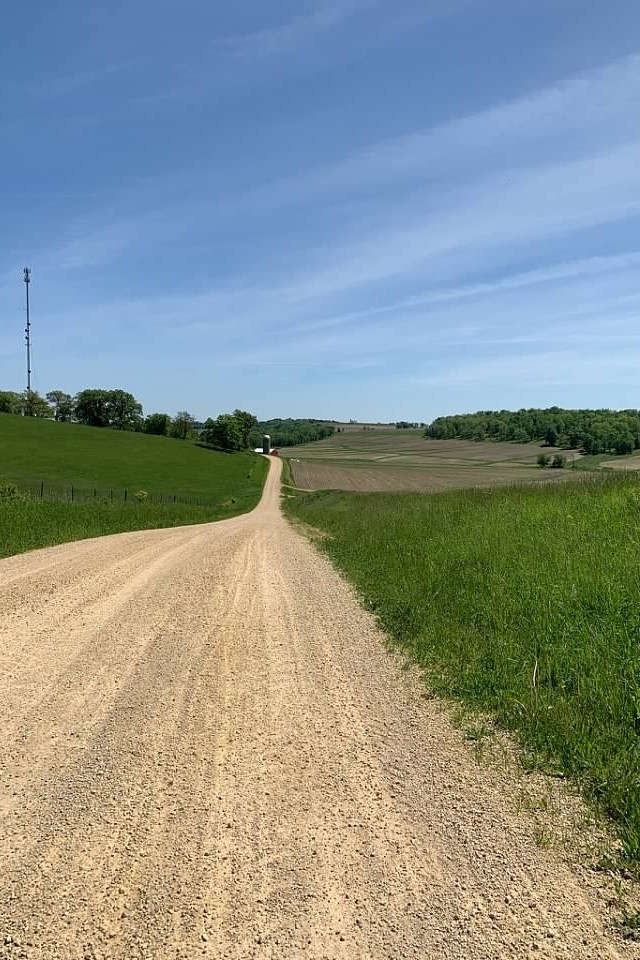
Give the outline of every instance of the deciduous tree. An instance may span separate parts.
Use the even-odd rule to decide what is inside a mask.
[[[101,427],[112,427],[123,430],[135,429],[142,419],[142,406],[133,395],[123,390],[85,389],[77,394],[75,401],[75,417],[79,422],[90,426]]]
[[[171,422],[171,418],[168,414],[156,412],[147,416],[144,422],[144,432],[149,434],[163,436],[168,435]]]
[[[236,409],[233,414],[240,426],[242,437],[243,447],[247,450],[251,445],[250,438],[252,430],[256,428],[258,424],[258,420],[252,413]]]
[[[67,422],[73,420],[74,408],[73,396],[61,390],[51,390],[46,395],[47,401],[52,405],[54,414],[54,419],[59,422]]]
[[[227,452],[231,452],[243,449],[244,441],[241,425],[237,417],[231,414],[222,414],[214,420],[210,418],[205,422],[202,436],[206,444]]]
[[[177,412],[171,424],[170,435],[179,439],[185,440],[192,435],[195,424],[195,419],[188,411],[183,410]]]
[[[8,413],[19,414],[22,412],[23,400],[21,394],[11,391],[0,391],[0,413]]]
[[[37,391],[29,390],[25,390],[22,396],[22,413],[26,416],[41,418],[49,418],[53,415],[53,410],[43,397]]]

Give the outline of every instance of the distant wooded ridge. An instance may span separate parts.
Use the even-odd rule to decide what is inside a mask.
[[[484,411],[468,414],[439,417],[426,427],[425,436],[432,439],[461,439],[481,441],[486,440],[524,442],[544,442],[549,446],[583,450],[587,454],[628,454],[640,448],[640,411],[633,409],[618,411],[606,409],[567,409],[552,407],[545,409],[532,408],[515,411]]]
[[[334,425],[321,420],[305,419],[276,419],[260,421],[257,426],[252,432],[251,437],[255,446],[259,445],[264,434],[271,436],[272,447],[279,447],[292,446],[327,438],[332,436],[336,429]]]

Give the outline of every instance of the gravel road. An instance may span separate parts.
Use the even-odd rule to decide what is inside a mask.
[[[608,958],[638,956],[636,949],[606,931],[599,896],[561,860],[535,844],[530,819],[506,799],[498,773],[475,764],[468,744],[387,651],[373,622],[332,568],[278,512],[280,462],[275,458],[259,508],[243,517],[205,526],[127,534],[65,545],[0,561],[0,958],[17,958],[310,958],[314,960],[488,958]]]

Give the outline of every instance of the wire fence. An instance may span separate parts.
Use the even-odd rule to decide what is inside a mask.
[[[149,492],[136,487],[105,488],[81,486],[73,483],[63,486],[58,486],[41,481],[28,484],[17,485],[21,494],[27,495],[31,498],[55,502],[112,504],[138,506],[149,504],[170,506],[177,505],[207,507],[218,507],[220,503],[200,497],[168,492]]]

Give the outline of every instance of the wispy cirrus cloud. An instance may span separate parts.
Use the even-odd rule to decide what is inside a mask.
[[[411,382],[424,386],[459,387],[464,385],[501,384],[505,388],[534,386],[556,387],[560,384],[564,387],[589,385],[593,388],[615,382],[630,385],[637,383],[637,371],[640,364],[640,342],[625,344],[622,348],[612,349],[609,341],[607,355],[602,355],[603,341],[598,341],[596,350],[587,355],[584,348],[577,357],[575,349],[545,350],[525,354],[521,352],[505,357],[481,358],[454,365],[428,376],[416,378]]]
[[[275,71],[286,70],[295,64],[295,69],[304,71],[312,64],[321,68],[351,58],[356,50],[372,50],[413,29],[423,28],[431,22],[453,17],[478,0],[404,0],[402,10],[388,0],[315,0],[298,13],[249,31],[214,35],[204,68],[188,63],[182,65],[178,81],[135,97],[133,102],[140,106],[187,102],[220,95],[222,91],[232,89],[239,83],[244,85]]]
[[[267,256],[261,268],[276,280],[272,286],[283,307],[324,310],[326,299],[376,285],[394,276],[424,287],[425,276],[440,286],[472,266],[477,270],[497,265],[519,245],[533,245],[568,233],[628,219],[640,214],[640,132],[633,120],[634,89],[640,89],[640,57],[634,57],[578,77],[536,95],[468,117],[409,140],[391,141],[323,171],[300,176],[298,201],[313,202],[318,189],[337,202],[345,193],[353,199],[356,183],[378,187],[385,177],[390,191],[377,197],[375,208],[354,201],[344,216],[339,213],[327,226],[319,224],[312,243],[310,237],[279,270]],[[202,224],[224,236],[229,215],[208,201],[199,187],[193,207],[179,198],[182,182],[179,176],[176,183],[160,181],[146,199],[146,210],[135,217],[97,218],[90,228],[66,230],[46,258],[65,270],[101,264],[147,244],[151,237],[168,242],[188,230],[196,243]],[[572,158],[546,156],[536,165],[531,162],[532,145],[552,140],[558,153],[557,135],[568,115],[583,141]],[[459,155],[479,157],[474,141],[506,156],[508,143],[519,145],[510,154],[512,165],[495,172],[493,165],[470,167],[463,176],[446,168],[448,160],[454,168]],[[228,199],[229,211],[248,200],[241,195]],[[614,146],[603,151],[599,132],[609,130],[603,141]],[[442,178],[438,190],[432,189],[432,175]],[[273,203],[285,200],[275,185]],[[252,203],[247,203],[245,223],[250,223]],[[245,286],[248,278],[241,273],[238,281]]]
[[[231,200],[248,210],[267,210],[311,201],[324,194],[363,192],[380,188],[445,182],[486,170],[531,164],[533,157],[578,156],[611,145],[640,141],[640,132],[637,119],[640,114],[640,55],[633,55],[600,68],[579,73],[557,84],[516,99],[503,102],[432,128],[380,141],[343,158],[264,185]]]
[[[244,360],[252,353],[245,347],[266,329],[271,331],[270,343],[262,344],[255,356],[296,356],[303,364],[305,356],[329,355],[339,346],[338,357],[347,358],[355,347],[359,353],[365,337],[368,350],[384,353],[404,350],[409,340],[420,347],[428,343],[432,350],[458,344],[519,344],[603,336],[626,336],[636,328],[629,325],[640,309],[640,286],[636,280],[640,261],[640,250],[618,255],[555,263],[547,268],[497,277],[494,281],[431,289],[420,295],[390,299],[384,305],[358,311],[303,315],[286,299],[280,286],[222,288],[191,295],[119,299],[77,312],[77,325],[104,326],[115,316],[132,332],[145,331],[150,323],[162,336],[195,337],[205,345],[211,336],[220,347],[239,349],[238,357]],[[67,314],[67,323],[74,323],[74,314]],[[57,317],[51,315],[53,328]]]
[[[598,348],[597,323],[608,323],[608,337],[633,344],[630,319],[638,308],[637,281],[640,252],[566,259],[554,251],[558,240],[640,217],[640,133],[633,119],[640,77],[640,57],[631,57],[512,102],[501,104],[424,132],[393,139],[287,181],[230,198],[222,214],[200,189],[196,206],[180,202],[181,179],[160,184],[146,199],[147,212],[74,226],[42,258],[43,269],[70,271],[103,266],[154,241],[181,244],[187,229],[191,245],[199,243],[203,225],[222,241],[228,228],[230,211],[242,212],[241,229],[248,230],[266,211],[303,205],[313,227],[320,196],[335,212],[282,261],[267,247],[254,267],[242,262],[225,277],[224,285],[197,294],[123,299],[85,308],[78,314],[77,327],[109,324],[114,316],[135,337],[154,327],[169,341],[189,335],[216,346],[231,366],[243,367],[263,361],[283,366],[331,363],[342,369],[374,369],[409,351],[417,357],[429,347],[432,366],[446,364],[451,384],[467,382],[493,351],[499,370],[509,371],[509,356],[541,355],[540,344],[550,339],[562,355],[568,341],[585,360]],[[451,366],[449,350],[480,350],[482,358]],[[536,270],[514,271],[513,263],[533,253],[543,263]],[[245,346],[270,330],[269,345],[254,353]],[[439,383],[437,369],[424,382]],[[61,318],[53,312],[49,319],[53,329]],[[67,328],[77,322],[66,313]]]
[[[434,287],[412,297],[389,298],[381,309],[318,314],[315,307],[306,312],[284,298],[278,282],[256,287],[230,286],[195,294],[122,298],[61,312],[40,310],[39,335],[43,349],[54,356],[61,348],[54,332],[63,327],[73,339],[74,356],[82,358],[82,376],[90,379],[110,352],[119,352],[116,343],[95,354],[93,330],[126,329],[129,348],[142,344],[149,361],[172,344],[179,353],[185,342],[198,344],[188,363],[193,377],[215,375],[230,380],[250,375],[262,366],[318,377],[324,370],[337,377],[359,372],[372,378],[399,377],[397,389],[437,390],[454,398],[463,390],[506,390],[515,393],[541,384],[548,388],[605,383],[609,375],[628,385],[640,357],[640,285],[637,281],[640,251],[632,250],[618,255],[556,262],[539,269],[503,273],[490,282]]]
[[[67,97],[74,97],[126,73],[138,65],[133,61],[125,61],[117,63],[107,63],[87,69],[48,75],[46,79],[22,85],[8,84],[7,88],[13,97],[26,97],[30,99],[47,103]]]
[[[502,276],[486,282],[473,282],[458,286],[439,287],[358,310],[342,313],[322,315],[305,323],[306,331],[320,331],[375,322],[401,314],[405,315],[428,311],[447,305],[470,302],[476,307],[487,299],[511,292],[519,296],[520,292],[529,288],[544,287],[554,289],[568,282],[597,281],[601,278],[615,283],[621,276],[633,278],[640,269],[640,251],[630,251],[618,255],[589,257],[580,260],[557,263],[545,268]],[[640,300],[640,288],[637,294],[624,295],[635,300]],[[596,300],[592,306],[595,311],[600,310],[600,303]],[[584,311],[585,306],[582,302],[578,309]]]
[[[347,21],[380,4],[380,0],[336,0],[338,1],[321,4],[284,22],[247,33],[217,38],[214,44],[222,53],[246,60],[276,56],[299,48],[342,25]]]
[[[369,224],[364,237],[362,227],[356,228],[344,242],[319,255],[314,253],[314,262],[305,276],[289,288],[289,296],[301,300],[327,297],[402,276],[429,275],[436,279],[473,269],[479,270],[514,254],[518,244],[530,248],[544,239],[640,216],[640,167],[637,148],[631,145],[599,156],[511,173],[508,177],[491,177],[448,192],[437,200],[413,198],[411,214],[406,208],[398,214],[392,210],[374,226]]]
[[[421,287],[426,275],[440,286],[461,271],[497,266],[519,246],[533,247],[548,239],[629,219],[640,214],[640,130],[636,121],[640,84],[640,57],[635,55],[512,102],[499,105],[426,132],[385,142],[322,168],[307,170],[292,180],[281,181],[247,193],[231,193],[222,204],[207,204],[205,192],[198,185],[193,209],[182,201],[179,215],[197,237],[200,222],[224,235],[231,215],[250,224],[253,217],[294,203],[305,206],[313,234],[280,271],[267,255],[262,268],[271,275],[284,274],[280,294],[283,303],[321,303],[325,299],[395,277],[416,275]],[[172,182],[157,185],[165,203],[172,198]],[[149,197],[151,229],[157,230],[157,208]],[[179,223],[167,213],[164,230],[176,232]],[[375,193],[375,204],[362,195],[366,190]],[[319,213],[317,201],[321,194],[325,202]],[[343,213],[340,208],[344,197],[350,201]],[[183,189],[180,177],[173,188]]]
[[[402,10],[387,0],[332,0],[321,2],[316,1],[309,9],[287,20],[246,33],[217,38],[214,45],[221,52],[243,61],[251,62],[262,59],[267,59],[300,50],[329,36],[352,21],[356,21],[360,27],[364,18],[379,16],[386,28],[377,35],[376,42],[417,26],[423,26],[431,21],[454,15],[471,4],[475,0],[405,0]]]

